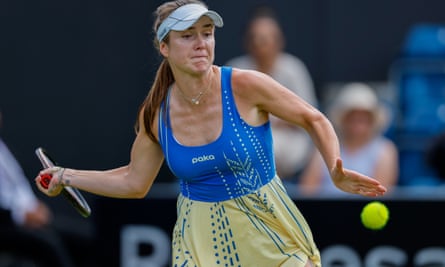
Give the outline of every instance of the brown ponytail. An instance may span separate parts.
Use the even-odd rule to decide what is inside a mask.
[[[168,91],[167,88],[174,82],[174,78],[171,69],[167,60],[163,59],[157,71],[156,75],[155,80],[147,96],[140,107],[138,114],[142,112],[144,113],[144,124],[146,131],[148,135],[153,141],[158,142],[153,131],[153,122],[155,118],[157,111],[160,107],[162,102],[166,99]],[[135,128],[137,132],[139,129],[139,121],[137,120]],[[166,107],[164,105],[164,110]]]
[[[168,88],[174,81],[174,77],[167,59],[163,59],[157,71],[154,82],[147,96],[139,108],[138,117],[143,111],[145,129],[147,134],[154,142],[158,142],[153,131],[153,123],[158,110],[160,107],[162,102],[166,100]],[[155,19],[153,27],[154,32],[156,32],[163,20],[167,18],[172,12],[181,6],[192,3],[200,4],[207,7],[204,3],[198,0],[177,0],[173,1],[167,2],[159,6],[154,13]],[[159,51],[159,44],[155,33],[154,43],[155,48]],[[136,132],[139,132],[139,119],[137,119],[135,125]],[[169,37],[168,36],[162,41],[168,43]]]

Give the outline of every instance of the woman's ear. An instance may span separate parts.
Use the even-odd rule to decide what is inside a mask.
[[[169,53],[169,48],[166,42],[161,42],[159,45],[159,50],[161,54],[164,58],[167,58]]]

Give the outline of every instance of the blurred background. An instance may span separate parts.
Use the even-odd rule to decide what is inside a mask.
[[[138,108],[148,92],[160,59],[152,44],[152,13],[162,1],[38,0],[1,0],[0,8],[0,107],[3,117],[2,138],[19,161],[31,182],[41,167],[34,153],[36,147],[43,146],[63,166],[86,169],[107,169],[127,164],[134,135],[133,126]],[[206,1],[210,8],[217,11],[224,18],[225,26],[216,31],[216,64],[221,65],[231,58],[244,53],[243,34],[250,10],[258,4],[267,4],[276,10],[286,38],[286,51],[298,56],[306,65],[311,74],[322,111],[339,85],[352,81],[361,81],[371,84],[392,111],[392,120],[386,135],[396,143],[400,154],[400,166],[399,188],[385,200],[403,210],[408,204],[418,211],[435,210],[444,208],[443,180],[439,172],[426,162],[425,156],[432,143],[440,136],[445,126],[445,1],[439,0],[307,0],[241,1],[228,0],[224,1]],[[139,202],[98,198],[84,193],[92,205],[93,218],[83,219],[64,201],[42,197],[54,209],[55,223],[60,230],[69,233],[70,248],[79,266],[138,266],[123,262],[120,231],[128,224],[161,225],[169,237],[169,228],[175,217],[174,203],[176,188],[175,179],[164,166],[148,199]],[[342,200],[329,201],[325,198],[300,198],[294,193],[295,200],[300,202],[316,234],[324,220],[311,213],[311,209],[332,210],[332,205],[345,206],[344,213],[357,213],[362,200],[358,200],[349,206]],[[405,266],[414,266],[415,253],[427,247],[445,248],[444,233],[432,227],[432,235],[417,247],[403,247],[404,242],[393,239],[394,245],[406,254]],[[145,255],[147,266],[167,266],[162,259],[152,259],[156,247],[152,244],[136,250]],[[369,246],[356,251],[361,262],[370,250]],[[322,248],[332,244],[320,237]],[[418,219],[430,222],[440,220],[435,217]],[[404,222],[409,213],[409,208],[399,219]],[[409,229],[410,225],[400,225],[397,229]],[[340,266],[358,266],[351,262]],[[408,232],[397,232],[399,238]],[[380,244],[377,238],[372,247]],[[163,211],[166,215],[159,221]]]

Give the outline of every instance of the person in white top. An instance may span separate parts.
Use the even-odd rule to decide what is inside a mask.
[[[18,162],[0,137],[0,207],[10,211],[12,221],[17,225],[29,228],[39,228],[48,225],[51,221],[51,213],[48,207],[35,196],[30,186],[30,184]],[[1,114],[0,112],[0,127],[1,125]]]
[[[4,141],[0,138],[0,252],[4,254],[6,250],[13,254],[8,256],[8,263],[17,266],[23,266],[20,264],[33,264],[40,262],[66,267],[73,266],[69,253],[64,246],[62,239],[55,230],[52,223],[53,216],[50,208],[35,195],[30,183],[18,161],[8,148]],[[0,111],[0,129],[2,125],[2,114]],[[12,255],[20,255],[13,259]],[[0,259],[0,267],[3,264]],[[37,262],[30,263],[33,260]]]
[[[328,116],[331,120],[338,133],[340,142],[340,151],[343,161],[345,167],[353,169],[370,176],[375,177],[390,191],[398,183],[399,169],[398,150],[393,141],[384,136],[384,131],[388,125],[389,117],[388,110],[380,103],[375,90],[366,84],[357,82],[352,82],[343,86],[328,109]],[[329,176],[329,171],[324,164],[320,155],[316,150],[307,168],[301,176],[298,186],[302,193],[310,195],[318,195],[331,196],[346,195],[331,182]]]
[[[257,70],[269,75],[312,105],[317,107],[318,103],[312,79],[306,65],[297,57],[285,51],[285,37],[273,11],[267,7],[261,6],[254,13],[248,24],[245,36],[245,47],[247,54],[236,57],[229,60],[226,65],[244,69],[252,69]],[[305,166],[311,153],[313,146],[308,134],[303,130],[276,117],[271,116],[270,120],[272,124],[272,130],[274,142],[274,152],[276,159],[276,164],[277,172],[286,182],[296,182],[298,174]]]

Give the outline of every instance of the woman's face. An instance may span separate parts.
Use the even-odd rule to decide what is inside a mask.
[[[373,134],[375,119],[372,112],[365,110],[355,109],[347,112],[343,117],[342,122],[342,126],[343,130],[342,130],[346,137],[351,138],[357,139],[366,138]]]
[[[191,27],[184,31],[171,31],[169,34],[169,38],[168,45],[165,41],[160,44],[160,51],[163,56],[167,58],[172,68],[177,68],[194,73],[200,73],[208,70],[213,63],[214,59],[214,53],[215,43],[214,34],[215,28],[212,20],[208,16],[203,16]]]

